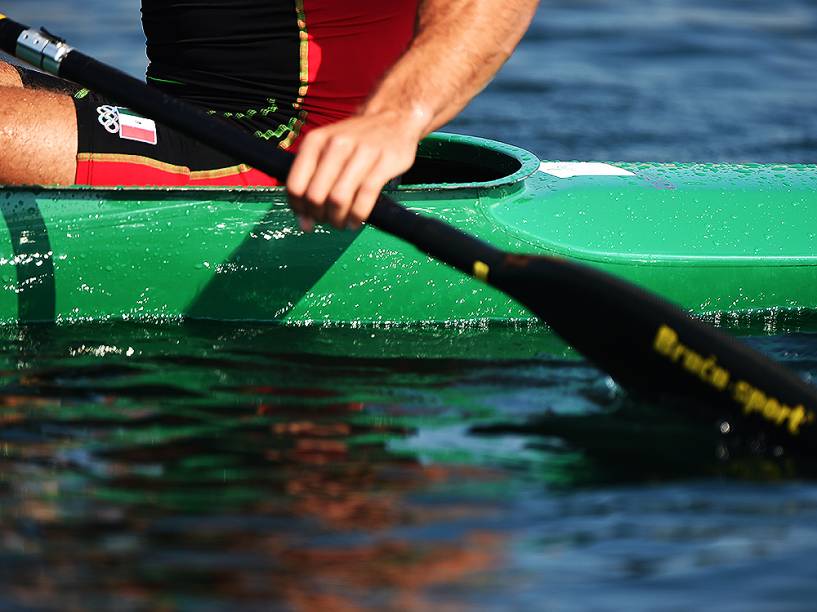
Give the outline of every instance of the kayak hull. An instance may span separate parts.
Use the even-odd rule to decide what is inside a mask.
[[[5,231],[0,231],[0,323],[194,319],[263,322],[297,325],[470,327],[500,323],[525,324],[534,322],[531,314],[506,296],[427,257],[408,245],[373,228],[347,233],[321,227],[306,235],[295,224],[282,189],[84,188],[8,187],[0,189],[0,205]],[[639,284],[697,313],[738,314],[749,312],[817,309],[817,229],[817,169],[813,166],[698,164],[594,164],[541,162],[533,155],[515,147],[463,136],[435,135],[422,144],[420,165],[426,167],[390,195],[413,209],[442,219],[505,250],[570,257]]]

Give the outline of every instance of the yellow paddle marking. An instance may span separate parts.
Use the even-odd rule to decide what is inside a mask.
[[[742,407],[742,412],[747,415],[755,413],[778,426],[784,426],[793,435],[797,435],[803,426],[817,422],[817,414],[801,405],[790,406],[744,380],[733,381],[732,373],[717,363],[717,358],[714,354],[706,357],[682,343],[677,332],[667,325],[660,325],[653,342],[653,350],[681,367],[718,391],[729,393],[734,401]]]
[[[0,20],[8,18],[4,15],[5,14],[0,13]]]
[[[478,279],[484,282],[487,282],[490,269],[488,265],[481,261],[478,260],[473,263],[473,276]]]

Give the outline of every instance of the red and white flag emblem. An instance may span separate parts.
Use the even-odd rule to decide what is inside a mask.
[[[99,122],[109,133],[118,134],[120,138],[131,140],[153,145],[157,144],[157,133],[155,121],[141,116],[127,108],[106,105],[96,108],[99,115]]]
[[[125,108],[118,107],[119,113],[120,130],[119,134],[121,138],[145,143],[155,145],[157,142],[157,134],[155,121],[140,116]]]

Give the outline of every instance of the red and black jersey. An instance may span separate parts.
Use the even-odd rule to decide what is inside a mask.
[[[298,139],[311,129],[349,116],[361,106],[376,84],[405,50],[414,32],[418,0],[142,0],[142,17],[150,63],[147,75],[150,84],[243,125],[258,137],[277,142],[284,148],[297,148]]]
[[[311,129],[348,117],[362,105],[377,83],[408,46],[414,33],[418,0],[142,0],[142,12],[149,61],[148,81],[154,86],[234,122],[255,135],[288,149],[297,149],[299,139]],[[74,95],[78,137],[76,183],[98,185],[276,185],[278,181],[163,124],[144,118],[94,93],[83,90]]]

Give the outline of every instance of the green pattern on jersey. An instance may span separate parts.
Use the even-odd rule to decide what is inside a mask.
[[[254,132],[254,136],[267,140],[280,139],[286,132],[295,133],[296,128],[298,127],[298,117],[292,117],[287,124],[281,124],[274,130],[268,130],[264,132],[258,131]]]

